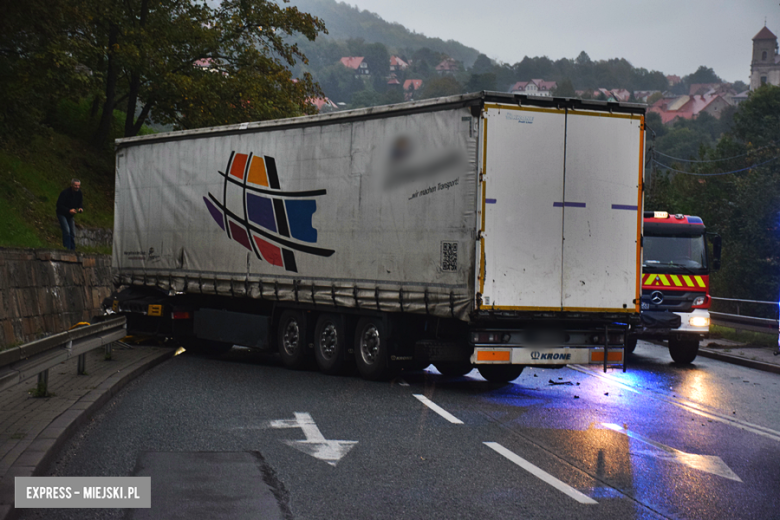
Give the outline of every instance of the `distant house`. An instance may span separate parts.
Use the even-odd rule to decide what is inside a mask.
[[[677,75],[667,75],[666,78],[670,87],[672,87],[678,84],[682,81],[681,77]]]
[[[661,92],[657,90],[639,90],[633,92],[635,98],[637,102],[646,103],[648,99],[655,94]]]
[[[370,75],[370,70],[368,64],[364,59],[364,57],[341,57],[340,62],[346,67],[352,69],[355,71],[357,77]]]
[[[749,90],[746,90],[742,92],[732,96],[731,98],[733,103],[737,105],[747,100],[748,98]]]
[[[557,87],[557,83],[553,81],[547,81],[540,79],[533,79],[530,81],[521,81],[512,85],[509,90],[513,93],[547,97],[552,95],[552,91]]]
[[[419,79],[408,79],[403,82],[404,98],[407,101],[412,99],[415,97],[415,93],[421,88],[423,82]]]
[[[318,111],[322,112],[324,107],[326,108],[326,111],[335,110],[339,109],[338,105],[326,97],[322,98],[308,98],[307,102],[317,107]]]
[[[441,62],[437,65],[435,69],[438,74],[443,75],[450,75],[454,74],[460,70],[459,63],[455,60],[451,58],[446,58]]]
[[[731,100],[728,96],[717,93],[712,93],[703,95],[686,95],[673,98],[662,98],[652,105],[647,111],[658,113],[661,117],[663,123],[667,124],[672,122],[676,119],[693,119],[701,113],[705,112],[717,118],[720,118],[722,111],[733,104]]]
[[[390,71],[393,72],[398,71],[402,71],[408,68],[409,64],[400,58],[396,56],[390,56]]]

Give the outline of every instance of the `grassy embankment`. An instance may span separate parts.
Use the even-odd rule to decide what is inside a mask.
[[[60,228],[55,212],[56,203],[59,193],[68,186],[72,177],[81,180],[84,197],[84,213],[76,217],[77,225],[92,228],[113,228],[114,158],[112,149],[100,150],[87,143],[97,123],[89,117],[89,107],[87,103],[78,104],[66,101],[61,103],[57,113],[52,117],[51,126],[33,135],[4,141],[0,145],[0,223],[0,247],[63,249]],[[111,139],[121,135],[124,122],[124,114],[116,111]],[[81,252],[110,253],[110,247],[78,248]],[[145,127],[142,133],[150,133]]]

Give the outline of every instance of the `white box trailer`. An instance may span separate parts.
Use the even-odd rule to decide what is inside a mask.
[[[383,378],[395,367],[436,365],[443,374],[461,374],[476,365],[488,380],[513,380],[524,366],[623,362],[624,329],[638,316],[640,302],[644,105],[482,93],[290,119],[118,139],[113,260],[119,292],[109,301],[112,311],[127,314],[130,330],[177,338],[191,348],[219,350],[235,344],[278,350],[286,366],[302,367],[312,353],[323,372],[339,372],[354,358],[363,377]]]

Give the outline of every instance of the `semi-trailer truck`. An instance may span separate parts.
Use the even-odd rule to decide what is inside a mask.
[[[645,211],[644,216],[644,237],[641,312],[641,324],[632,329],[627,339],[626,352],[631,353],[636,347],[637,339],[667,340],[670,354],[674,361],[680,363],[692,363],[697,356],[700,340],[708,337],[710,321],[709,309],[711,304],[709,275],[720,268],[721,254],[721,237],[715,233],[707,233],[703,220],[699,217],[658,211]],[[712,244],[712,254],[709,253],[708,243]]]
[[[395,105],[278,120],[117,139],[113,259],[116,291],[106,303],[107,311],[127,315],[129,332],[173,338],[186,348],[217,353],[235,344],[278,352],[285,366],[297,369],[315,363],[325,373],[341,373],[352,362],[365,379],[383,379],[398,368],[434,365],[445,375],[461,375],[476,367],[488,381],[511,381],[529,364],[550,367],[587,363],[621,366],[627,328],[638,321],[640,302],[644,105],[483,92]]]

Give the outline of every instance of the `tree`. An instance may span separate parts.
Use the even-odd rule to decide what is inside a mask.
[[[26,0],[21,2],[9,1],[0,3],[0,90],[3,94],[3,109],[0,113],[0,135],[20,134],[29,130],[44,119],[60,99],[83,95],[95,86],[95,79],[86,67],[79,63],[79,57],[91,43],[85,37],[85,28],[88,23],[86,0]]]
[[[581,51],[581,52],[575,60],[575,64],[582,66],[589,65],[592,63],[591,59],[587,53],[585,51]]]
[[[554,96],[571,97],[575,97],[576,93],[572,83],[569,78],[565,78],[563,81],[559,82],[553,92]]]
[[[702,65],[693,73],[684,77],[683,82],[687,87],[694,84],[717,83],[723,83],[722,79],[716,75],[713,69]]]
[[[678,162],[673,169],[696,173],[692,175],[673,172],[667,175],[660,175],[647,195],[648,207],[663,208],[675,213],[685,213],[702,216],[709,230],[719,232],[723,238],[723,266],[721,272],[712,277],[713,294],[724,297],[774,301],[780,290],[780,166],[776,159],[780,153],[780,87],[765,86],[752,93],[747,101],[739,105],[733,118],[733,129],[721,137],[714,148],[702,144],[693,158],[702,162],[686,163]],[[700,116],[701,120],[678,124],[663,138],[678,146],[683,129],[688,135],[698,132],[700,142],[705,129],[698,127],[708,122]],[[666,152],[669,156],[686,151]],[[657,141],[657,147],[661,149],[663,143]],[[664,157],[667,165],[673,160]]]
[[[95,12],[92,30],[94,51],[92,60],[103,81],[103,109],[94,142],[105,145],[114,108],[124,107],[127,115],[124,136],[134,136],[152,112],[156,122],[189,128],[310,113],[315,109],[305,100],[322,94],[308,73],[294,82],[289,68],[298,60],[307,61],[299,48],[286,42],[285,36],[300,33],[311,41],[325,28],[322,21],[295,8],[263,0],[223,0],[216,8],[194,0],[89,0]]]
[[[487,73],[492,72],[494,66],[491,60],[484,54],[479,54],[474,64],[471,69],[472,74],[483,74]]]
[[[426,82],[422,88],[421,97],[424,98],[431,98],[442,97],[459,94],[462,92],[462,87],[452,76],[443,76],[441,77],[433,78]]]
[[[469,79],[464,88],[466,92],[477,92],[485,90],[490,91],[496,91],[496,75],[493,73],[485,73],[483,74],[471,74]]]

